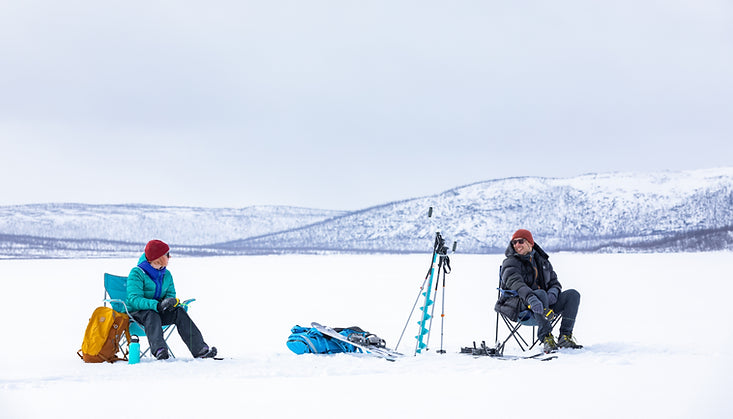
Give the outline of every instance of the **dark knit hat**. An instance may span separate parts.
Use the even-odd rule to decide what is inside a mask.
[[[161,257],[169,252],[169,246],[162,241],[158,240],[152,240],[147,243],[145,250],[145,255],[147,260],[151,262]]]
[[[511,240],[522,238],[528,241],[531,246],[534,246],[534,243],[533,238],[531,232],[525,229],[518,229],[513,235]]]

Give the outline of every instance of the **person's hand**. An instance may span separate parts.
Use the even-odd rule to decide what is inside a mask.
[[[548,293],[548,306],[552,306],[557,303],[559,292],[558,288],[551,288]]]
[[[164,299],[158,303],[157,308],[157,312],[161,313],[172,310],[174,308],[178,306],[180,302],[178,298],[169,297]]]
[[[547,321],[551,322],[555,319],[556,315],[552,309],[550,308],[545,308],[543,314],[543,315]]]
[[[527,302],[529,305],[530,310],[537,314],[542,314],[544,309],[544,307],[541,301],[534,295],[530,295],[527,300]]]

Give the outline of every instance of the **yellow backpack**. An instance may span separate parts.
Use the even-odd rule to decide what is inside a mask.
[[[108,307],[98,307],[94,311],[90,319],[85,332],[82,347],[77,353],[83,361],[88,363],[115,362],[121,360],[127,361],[127,353],[119,346],[123,331],[129,343],[130,339],[129,326],[129,317],[125,314],[117,312]],[[119,358],[116,354],[121,350],[124,358]]]

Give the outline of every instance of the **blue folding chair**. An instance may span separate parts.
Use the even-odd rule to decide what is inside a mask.
[[[127,295],[127,276],[120,276],[104,273],[105,300],[104,298],[105,307],[109,303],[112,309],[118,312],[127,314],[130,318],[129,326],[130,336],[135,335],[139,337],[146,337],[143,325],[135,321],[131,315],[126,305]],[[175,329],[175,325],[163,325],[164,340],[167,346],[167,341]],[[196,299],[189,299],[179,304],[188,312],[188,305]],[[144,356],[150,351],[149,345],[141,355]],[[126,343],[126,339],[123,335],[123,339],[120,344],[121,346]],[[169,354],[173,357],[175,357],[169,346]]]
[[[496,352],[502,355],[506,344],[512,337],[523,352],[532,349],[539,341],[536,330],[538,325],[531,312],[528,308],[519,312],[517,320],[514,321],[496,309],[496,326],[495,330]],[[502,271],[500,265],[499,275],[498,300],[504,297],[508,298],[519,297],[517,292],[513,290],[502,289],[501,284]],[[510,334],[504,340],[500,342],[499,337],[499,319],[501,319],[508,329]],[[531,345],[520,332],[521,326],[526,326],[531,328],[532,332]],[[553,329],[557,323],[561,319],[561,315],[556,314],[552,322]]]

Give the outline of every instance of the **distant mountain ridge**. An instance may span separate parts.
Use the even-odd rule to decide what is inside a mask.
[[[393,202],[353,212],[318,210],[288,207],[253,207],[241,209],[213,209],[140,205],[110,205],[56,204],[12,206],[0,207],[0,257],[87,257],[138,254],[145,241],[153,237],[167,240],[184,253],[194,255],[342,252],[377,252],[406,253],[431,251],[435,231],[441,231],[448,242],[457,241],[459,253],[503,253],[513,231],[519,228],[530,228],[538,243],[549,250],[624,252],[733,250],[733,167],[678,172],[589,174],[570,178],[523,177],[484,181],[451,189],[435,195]],[[434,207],[432,219],[427,216],[428,207]]]
[[[305,227],[227,243],[220,247],[230,250],[281,248],[289,249],[334,250],[409,252],[430,249],[434,230],[440,230],[446,239],[459,241],[459,251],[474,253],[501,253],[506,249],[510,235],[518,228],[528,228],[545,249],[583,251],[688,251],[733,249],[733,167],[682,172],[589,174],[572,178],[512,178],[481,182],[452,189],[436,195],[391,203],[347,214]],[[434,220],[427,219],[427,209],[434,206]]]
[[[224,241],[285,230],[343,214],[345,211],[322,210],[283,206],[256,206],[239,209],[143,205],[139,204],[97,205],[70,203],[53,203],[9,206],[0,206],[0,257],[74,257],[127,255],[131,252],[139,254],[146,241],[152,238],[161,238],[188,254],[198,255],[229,254],[221,249],[207,249],[208,245]]]
[[[280,231],[344,214],[345,211],[321,210],[282,206],[256,206],[239,209],[141,205],[143,204],[97,205],[63,203],[59,204],[40,204],[0,207],[0,233],[45,237],[83,239],[88,238],[122,241],[140,242],[145,237],[164,237],[173,244],[202,245]]]

